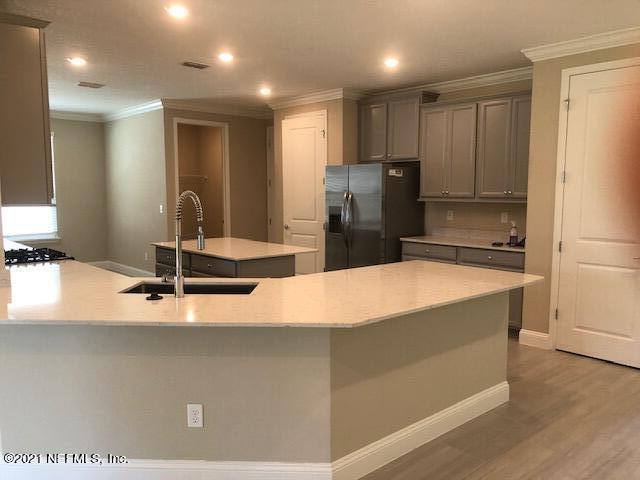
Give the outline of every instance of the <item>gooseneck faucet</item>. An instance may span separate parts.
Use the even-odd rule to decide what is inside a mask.
[[[198,225],[197,242],[197,246],[198,250],[203,250],[205,246],[203,229],[202,225],[203,219],[203,210],[201,202],[197,194],[190,190],[186,190],[179,195],[176,205],[176,213],[175,217],[176,221],[175,236],[176,252],[176,270],[174,286],[175,292],[175,297],[179,298],[184,297],[184,277],[182,273],[182,234],[181,230],[182,214],[182,210],[186,199],[190,198],[193,202],[195,206]]]

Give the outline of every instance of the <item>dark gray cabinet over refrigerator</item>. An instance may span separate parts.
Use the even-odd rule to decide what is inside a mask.
[[[420,184],[419,162],[396,163],[332,166],[326,167],[326,177],[325,262],[327,271],[399,261],[401,257],[401,248],[400,237],[424,234],[424,204],[418,201]]]

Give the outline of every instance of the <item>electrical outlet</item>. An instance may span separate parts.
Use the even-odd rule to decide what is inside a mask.
[[[190,428],[203,428],[203,404],[187,404],[187,426]]]
[[[448,221],[452,221],[454,218],[454,211],[452,210],[448,210],[446,214],[446,220]]]
[[[164,212],[164,205],[162,204],[159,205],[159,210],[160,214],[163,214]]]
[[[149,256],[148,252],[145,252],[144,255],[144,260],[147,261],[149,260]]]
[[[505,224],[508,223],[508,212],[502,212],[501,215],[501,223]]]

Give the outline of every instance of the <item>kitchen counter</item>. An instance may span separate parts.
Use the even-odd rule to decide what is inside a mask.
[[[542,281],[541,276],[421,261],[413,261],[284,278],[255,279],[258,286],[250,295],[187,295],[179,300],[169,295],[159,301],[145,301],[145,294],[122,294],[118,292],[145,279],[131,278],[71,260],[9,267],[13,287],[0,289],[0,421],[5,452],[52,452],[64,444],[67,451],[119,452],[133,459],[197,459],[218,462],[297,462],[322,465],[323,478],[357,479],[376,467],[353,459],[367,458],[372,448],[390,435],[402,439],[384,450],[386,462],[510,399],[506,373],[509,290]],[[184,429],[184,405],[193,401],[204,405],[205,428],[195,432]],[[246,283],[247,279],[215,279],[215,283]],[[209,279],[187,279],[187,283],[213,281]],[[324,328],[268,328],[264,327],[320,327]]]
[[[179,300],[168,294],[160,301],[145,301],[145,294],[124,294],[119,292],[139,282],[150,279],[132,278],[75,261],[68,260],[34,265],[9,266],[12,287],[0,288],[0,324],[61,324],[110,325],[223,326],[263,327],[274,326],[347,328],[360,326],[399,316],[491,295],[539,282],[542,277],[532,275],[462,266],[413,261],[284,278],[238,279],[187,279],[186,283],[258,283],[250,295],[187,295]]]
[[[314,253],[318,251],[317,249],[274,243],[265,242],[229,237],[224,237],[220,238],[207,238],[205,241],[205,250],[198,250],[196,244],[196,240],[184,240],[182,243],[182,248],[184,252],[216,257],[235,261],[239,261],[288,256],[297,254]],[[175,250],[175,242],[156,242],[151,245]]]
[[[425,236],[404,237],[400,239],[401,241],[437,245],[444,245],[460,247],[477,248],[501,251],[505,251],[525,253],[525,247],[512,247],[506,244],[502,246],[493,246],[491,241],[485,239],[481,239],[457,237],[432,235],[423,235]]]

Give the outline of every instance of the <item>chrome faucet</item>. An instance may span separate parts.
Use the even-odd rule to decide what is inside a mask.
[[[203,220],[203,210],[201,202],[197,194],[190,190],[186,190],[179,195],[176,205],[176,213],[175,217],[176,221],[175,235],[176,253],[176,270],[174,286],[175,297],[179,298],[184,297],[184,277],[182,273],[182,236],[181,227],[183,206],[186,199],[190,198],[193,202],[195,206],[198,225],[197,242],[197,246],[198,250],[203,250],[205,246],[204,235],[202,224]]]

